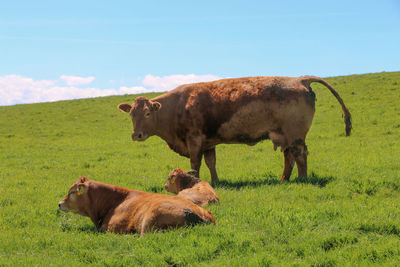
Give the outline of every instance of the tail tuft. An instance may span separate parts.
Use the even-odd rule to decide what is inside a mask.
[[[346,111],[344,115],[345,127],[346,136],[350,136],[352,128],[352,124],[350,111],[349,113],[347,109],[347,113],[346,115]]]

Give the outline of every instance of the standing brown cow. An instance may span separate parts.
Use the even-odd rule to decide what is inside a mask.
[[[222,143],[241,143],[251,145],[265,139],[271,139],[275,150],[279,145],[284,155],[284,168],[281,180],[289,180],[295,161],[297,165],[299,176],[307,176],[307,157],[308,153],[305,141],[306,135],[311,125],[315,110],[315,95],[310,86],[312,82],[321,83],[329,89],[339,102],[343,111],[346,128],[346,135],[350,135],[351,129],[351,116],[338,93],[323,79],[312,76],[305,76],[297,78],[283,77],[256,77],[225,79],[209,82],[182,85],[173,90],[152,99],[137,97],[132,105],[124,103],[119,104],[119,109],[131,115],[134,128],[132,135],[133,141],[143,141],[153,135],[157,135],[167,142],[170,148],[181,155],[190,158],[191,168],[199,172],[203,154],[213,181],[218,180],[216,168],[215,146]]]

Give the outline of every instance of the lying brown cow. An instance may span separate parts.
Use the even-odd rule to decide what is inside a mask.
[[[99,230],[104,231],[109,231],[117,233],[125,233],[136,232],[142,235],[149,230],[165,229],[171,227],[178,227],[200,223],[215,223],[215,219],[210,212],[200,207],[185,199],[175,196],[152,193],[148,193],[135,190],[131,190],[90,180],[85,177],[80,177],[70,188],[67,195],[59,203],[59,208],[64,211],[70,211],[85,216],[89,217]]]
[[[216,203],[220,201],[217,194],[211,185],[205,181],[203,181],[193,176],[198,174],[194,171],[186,172],[181,169],[175,169],[169,174],[168,180],[164,186],[165,190],[172,193],[178,194],[178,196],[187,199],[196,204],[203,207],[210,203]]]
[[[218,179],[216,168],[215,146],[222,143],[240,143],[252,145],[265,139],[271,139],[275,149],[280,146],[284,156],[284,169],[280,180],[289,180],[295,161],[297,165],[299,176],[307,176],[307,157],[308,153],[305,141],[306,135],[311,125],[315,110],[315,95],[310,86],[314,82],[321,83],[329,89],[339,102],[343,111],[346,128],[346,135],[350,135],[351,127],[351,116],[338,93],[323,79],[311,76],[305,76],[297,78],[281,77],[257,77],[226,79],[210,82],[182,85],[171,91],[156,97],[150,100],[144,97],[137,97],[132,105],[124,103],[119,104],[119,109],[131,115],[134,128],[132,135],[133,141],[145,141],[149,136],[157,135],[167,142],[170,148],[179,154],[190,158],[191,168],[199,172],[203,154],[213,181]]]

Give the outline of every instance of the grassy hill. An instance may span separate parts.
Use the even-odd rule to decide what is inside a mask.
[[[144,237],[98,232],[88,218],[69,213],[59,212],[57,204],[66,193],[69,187],[79,176],[84,175],[95,180],[139,190],[166,193],[162,187],[170,171],[174,168],[190,169],[189,160],[171,151],[159,137],[153,137],[142,143],[131,141],[130,135],[132,128],[130,118],[116,109],[120,102],[133,102],[135,96],[122,96],[0,107],[0,265],[80,266],[89,264],[105,266],[164,266],[168,264],[203,266],[344,266],[379,264],[396,266],[400,261],[400,72],[394,72],[327,78],[344,100],[353,115],[353,131],[351,137],[345,137],[340,106],[329,90],[316,84],[312,85],[317,97],[315,118],[307,139],[309,154],[309,179],[296,178],[296,168],[290,182],[279,182],[283,166],[282,152],[274,152],[272,142],[266,141],[251,147],[243,145],[217,145],[217,169],[221,182],[215,187],[222,203],[208,207],[217,219],[217,226],[199,226],[149,234]],[[210,181],[209,172],[203,162],[201,178]]]

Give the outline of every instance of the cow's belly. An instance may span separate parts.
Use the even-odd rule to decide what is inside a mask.
[[[217,133],[220,138],[222,143],[240,143],[253,144],[265,139],[269,139],[269,133],[276,130],[279,126],[275,117],[271,105],[267,105],[261,101],[254,101],[236,111],[227,122],[223,123],[218,130]]]

